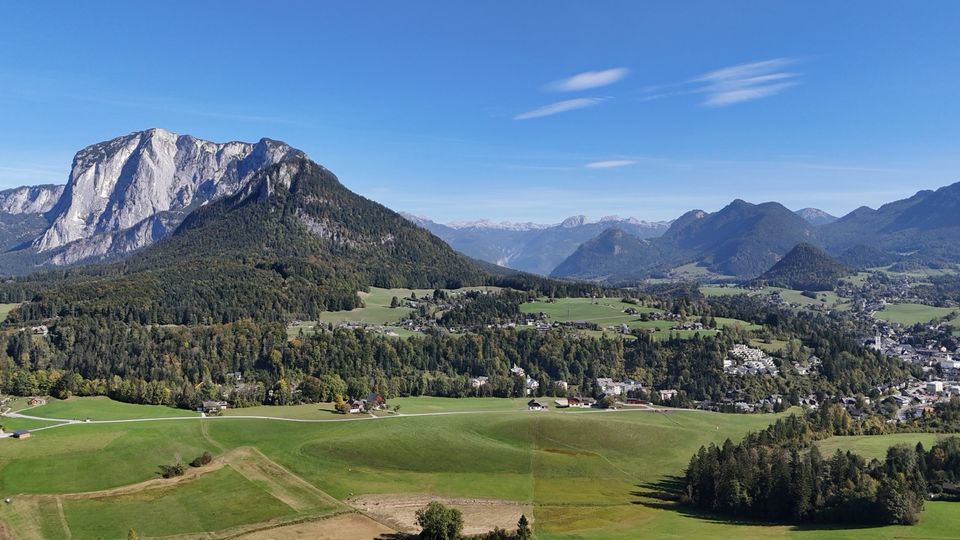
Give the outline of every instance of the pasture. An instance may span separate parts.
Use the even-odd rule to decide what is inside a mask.
[[[520,306],[522,312],[532,314],[544,313],[552,322],[562,322],[583,321],[595,323],[605,330],[609,327],[625,324],[632,329],[644,329],[651,330],[655,338],[660,339],[676,336],[685,339],[691,338],[699,331],[683,330],[671,330],[678,322],[666,320],[640,320],[640,314],[659,313],[658,309],[634,305],[622,302],[619,298],[559,298],[552,301],[540,301],[525,303]],[[758,330],[762,327],[743,321],[721,317],[716,319],[718,327],[739,326],[749,330]],[[599,337],[605,334],[601,331],[585,331],[587,335]],[[706,329],[698,332],[702,335],[713,335],[717,331]],[[632,308],[638,311],[636,315],[624,313],[626,308]],[[618,335],[606,332],[607,337],[614,337]]]
[[[832,291],[822,291],[816,293],[816,299],[803,295],[801,291],[776,287],[765,287],[757,289],[752,289],[730,286],[701,286],[699,289],[702,294],[708,297],[729,296],[744,294],[751,296],[765,296],[778,293],[784,301],[804,307],[821,306],[833,309],[845,309],[849,308],[849,302]]]
[[[889,304],[875,314],[876,317],[891,323],[898,323],[907,326],[911,326],[915,324],[922,324],[957,313],[956,308],[946,308],[934,307],[921,304],[909,303],[901,304]]]
[[[4,322],[12,310],[20,305],[19,303],[0,303],[0,322]]]
[[[295,337],[301,330],[308,334],[313,332],[316,324],[337,324],[347,322],[385,326],[390,327],[403,319],[413,310],[409,307],[399,306],[395,308],[390,307],[394,296],[399,300],[410,299],[412,294],[419,298],[433,294],[433,289],[414,289],[396,288],[390,289],[371,287],[369,292],[358,292],[365,306],[351,310],[333,311],[322,313],[317,321],[302,321],[288,327],[288,334]],[[500,290],[496,287],[467,287],[454,290],[447,289],[446,292],[453,295],[460,294],[473,290]],[[401,328],[393,328],[399,337],[405,338],[418,333]]]
[[[28,409],[23,413],[32,416],[55,419],[76,420],[124,420],[140,418],[198,416],[196,412],[164,406],[130,404],[112,400],[106,397],[97,397],[74,397],[67,400],[49,399],[45,405]]]
[[[362,538],[385,527],[357,514],[352,505],[384,505],[436,498],[464,503],[473,515],[483,515],[470,501],[483,501],[486,505],[530,510],[537,539],[610,538],[744,538],[821,537],[825,530],[742,523],[684,511],[661,496],[700,445],[740,439],[746,432],[764,427],[776,418],[770,415],[728,415],[678,410],[667,413],[632,411],[525,412],[521,400],[409,398],[395,401],[409,415],[356,421],[298,422],[228,418],[189,419],[118,423],[79,423],[46,430],[25,441],[0,441],[0,495],[13,497],[13,503],[0,508],[0,521],[15,538],[122,538],[131,527],[147,537],[176,535],[181,538],[271,537],[271,531],[311,530],[312,537],[335,534],[324,528],[330,516],[349,516],[356,537],[338,529],[341,538]],[[870,537],[940,537],[960,524],[960,517],[948,503],[929,503],[920,526],[869,529]],[[216,456],[212,464],[173,480],[157,479],[157,468],[180,456],[187,462],[206,449]],[[331,418],[320,406],[311,412],[280,410],[283,416]],[[830,530],[831,536],[861,538],[865,529]],[[62,401],[58,415],[72,417],[69,406],[83,401]],[[413,411],[453,414],[414,416]],[[341,517],[329,520],[330,527],[337,527]]]

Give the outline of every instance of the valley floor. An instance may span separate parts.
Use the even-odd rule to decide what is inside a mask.
[[[669,500],[690,457],[701,444],[739,438],[772,422],[774,415],[720,415],[696,411],[526,411],[521,400],[416,398],[390,401],[401,405],[399,417],[341,421],[322,405],[276,408],[274,418],[203,417],[179,410],[124,404],[100,398],[74,398],[20,411],[31,418],[2,418],[7,429],[30,422],[35,435],[28,440],[0,439],[0,495],[12,501],[0,507],[1,537],[56,539],[120,538],[133,528],[144,538],[374,538],[397,531],[413,531],[412,512],[432,499],[463,508],[468,532],[514,524],[522,512],[532,520],[537,538],[737,538],[824,537],[828,530],[744,523],[688,512]],[[829,530],[830,538],[950,538],[960,526],[960,505],[930,501],[918,526]],[[181,458],[186,464],[206,450],[216,456],[212,463],[170,480],[158,478],[159,467]],[[867,454],[892,442],[888,440],[836,437],[823,442],[824,451],[849,447]],[[230,413],[266,417],[270,411],[242,409]],[[911,435],[905,439],[926,441],[927,435]]]

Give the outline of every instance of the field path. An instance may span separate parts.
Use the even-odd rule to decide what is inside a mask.
[[[72,540],[72,534],[67,522],[65,514],[61,497],[57,497],[56,500],[58,515],[67,540]]]
[[[106,420],[92,420],[84,421],[72,419],[41,417],[22,414],[18,412],[11,412],[1,415],[11,418],[18,418],[51,422],[55,423],[52,425],[32,429],[29,431],[38,431],[72,425],[105,424],[118,424],[148,422],[190,420],[213,420],[246,419],[304,423],[323,423],[361,421],[379,421],[398,418],[483,414],[515,414],[519,413],[528,414],[543,414],[545,411],[529,411],[523,408],[515,410],[482,410],[415,413],[400,413],[388,416],[372,416],[362,415],[333,419],[308,419],[253,415],[205,416],[193,416],[151,417],[145,418]],[[574,413],[559,413],[553,409],[549,412],[559,414],[624,413],[632,412],[661,413],[673,413],[678,412],[685,413],[722,414],[698,409],[681,409],[659,408],[647,406],[641,408],[603,409],[585,410]]]
[[[269,458],[258,449],[251,446],[243,446],[230,452],[229,466],[254,483],[262,483],[271,495],[289,506],[297,512],[301,512],[312,507],[325,504],[332,505],[337,511],[352,510],[350,506],[346,505]]]

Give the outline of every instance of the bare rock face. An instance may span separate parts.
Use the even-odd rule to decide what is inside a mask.
[[[14,215],[29,214],[41,214],[50,211],[62,195],[65,185],[41,185],[39,186],[26,186],[0,191],[0,212]]]
[[[281,142],[263,138],[255,144],[240,142],[215,143],[158,129],[151,129],[90,146],[76,153],[69,179],[58,202],[46,213],[51,225],[33,244],[39,252],[58,250],[51,261],[57,264],[68,264],[92,257],[124,253],[142,248],[169,234],[188,212],[207,202],[236,193],[259,170],[292,155],[303,153]]]

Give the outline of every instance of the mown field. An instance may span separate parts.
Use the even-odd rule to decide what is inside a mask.
[[[669,330],[678,323],[673,321],[659,320],[643,321],[639,320],[640,314],[660,312],[656,309],[624,303],[618,298],[560,298],[550,302],[544,300],[522,304],[521,312],[532,314],[544,313],[553,322],[585,321],[595,323],[604,329],[625,324],[630,328],[636,328],[652,330],[654,337],[662,339],[672,335],[688,339],[698,332],[689,330],[675,331]],[[719,327],[736,325],[751,330],[760,330],[760,326],[736,319],[716,318]],[[598,337],[604,333],[610,336],[615,335],[608,331],[588,331],[584,333]],[[637,315],[630,315],[622,311],[632,307],[637,311]],[[701,330],[700,335],[711,335],[717,332],[713,330]]]
[[[805,297],[801,291],[775,287],[766,287],[758,289],[751,289],[729,286],[701,286],[699,291],[706,296],[729,296],[741,294],[752,296],[763,296],[778,293],[784,301],[802,306],[813,306],[817,305],[833,309],[847,309],[849,305],[848,301],[840,297],[832,291],[816,292],[816,298]]]
[[[167,536],[217,538],[240,536],[250,531],[278,526],[305,520],[322,530],[325,517],[352,512],[350,503],[365,496],[490,499],[531,509],[537,539],[638,538],[823,538],[825,530],[742,523],[687,512],[658,497],[701,444],[738,438],[773,421],[774,416],[713,414],[693,411],[651,412],[560,411],[528,412],[518,400],[455,400],[412,398],[398,401],[405,416],[351,421],[304,422],[218,418],[117,423],[79,423],[41,431],[26,441],[0,440],[0,495],[14,500],[0,509],[0,521],[20,538],[122,538],[133,527],[144,537]],[[947,537],[960,527],[960,506],[930,502],[919,526],[830,530],[831,538]],[[204,469],[192,469],[179,481],[157,480],[157,468],[181,456],[186,462],[206,450],[217,457]],[[314,406],[311,413],[290,408],[280,413],[294,418],[329,418],[333,415]],[[75,402],[79,410],[90,411],[85,399],[54,403],[62,417]],[[456,414],[415,416],[415,412]]]
[[[0,303],[0,322],[5,321],[11,311],[15,308],[21,304],[18,303]]]
[[[313,332],[316,325],[320,323],[324,324],[328,323],[335,324],[346,322],[360,323],[372,325],[381,325],[389,327],[405,318],[413,309],[405,307],[390,308],[393,297],[400,299],[410,298],[412,293],[419,297],[433,294],[433,289],[410,289],[400,288],[390,289],[371,287],[369,293],[363,292],[359,293],[364,303],[363,307],[351,310],[324,312],[317,321],[303,321],[298,324],[288,327],[288,334],[297,335],[301,330],[307,333]],[[452,294],[458,294],[472,290],[497,290],[497,287],[466,287],[458,290],[446,290]],[[392,328],[401,337],[408,337],[416,333],[400,328]]]
[[[891,323],[899,323],[908,326],[920,323],[927,323],[935,319],[938,319],[957,312],[956,308],[946,308],[934,307],[921,304],[909,303],[901,304],[889,304],[875,314],[878,319],[886,320]]]

